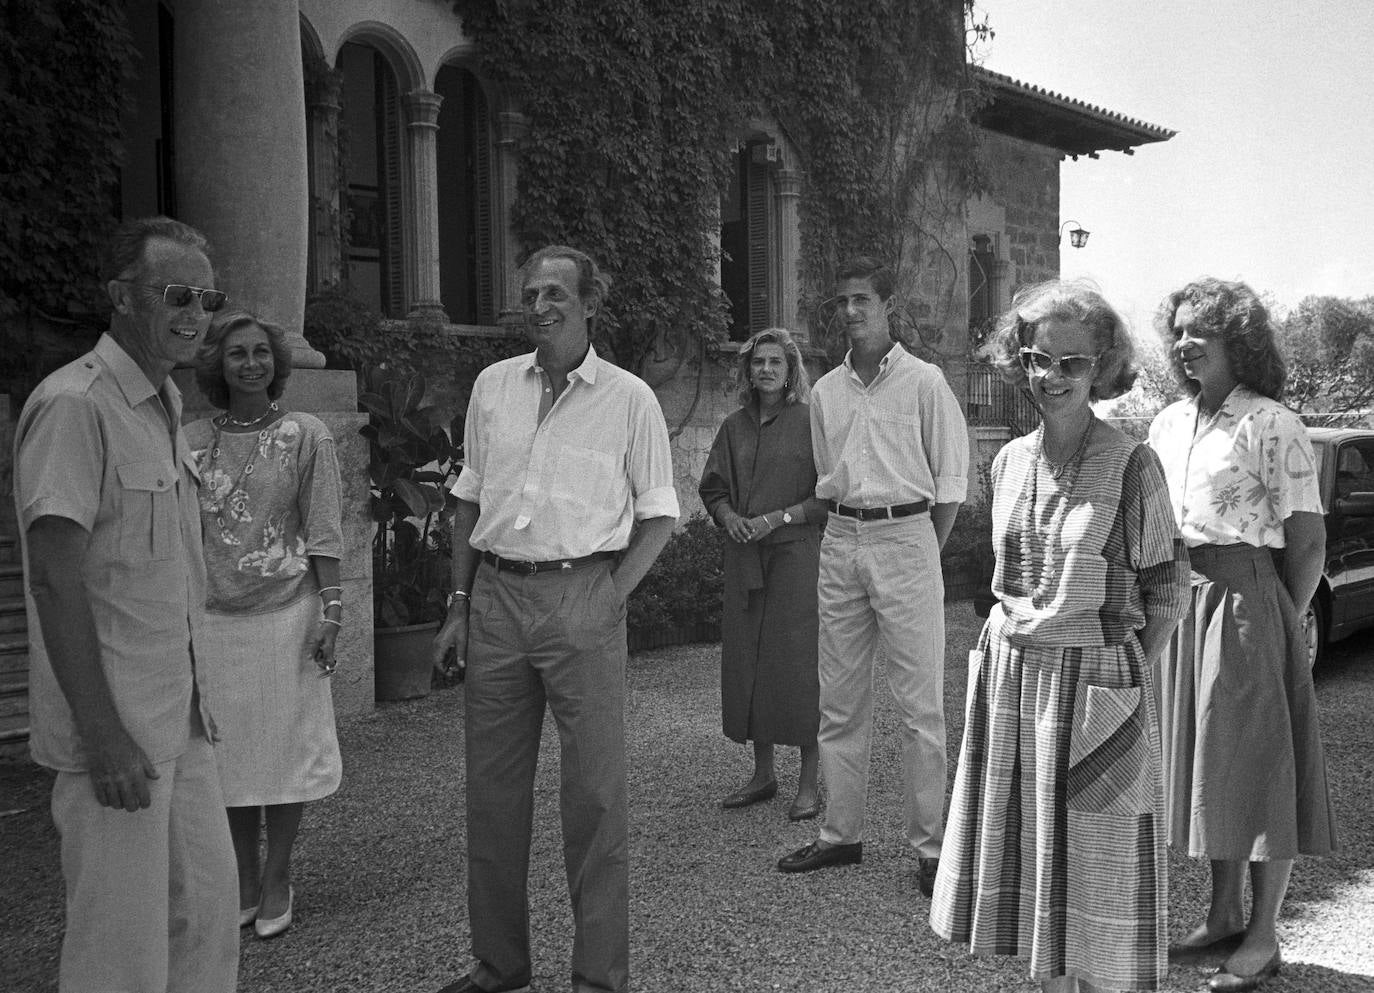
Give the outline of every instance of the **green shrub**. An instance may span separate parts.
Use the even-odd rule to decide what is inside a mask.
[[[720,624],[723,583],[723,531],[710,522],[702,513],[696,513],[674,533],[644,579],[631,595],[627,604],[627,626],[633,629],[647,629],[667,627],[685,627],[701,623]]]

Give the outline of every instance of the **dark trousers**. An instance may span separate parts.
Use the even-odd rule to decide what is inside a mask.
[[[611,579],[609,562],[578,569],[525,576],[481,565],[473,588],[465,695],[468,861],[468,899],[476,982],[491,990],[528,984],[531,973],[527,880],[533,816],[533,787],[546,702],[553,713],[559,733],[562,778],[560,800],[565,865],[575,924],[571,974],[575,991],[623,991],[628,989],[628,830],[624,733],[625,609]]]

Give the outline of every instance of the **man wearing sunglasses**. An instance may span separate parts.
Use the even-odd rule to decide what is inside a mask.
[[[816,382],[811,403],[812,441],[818,476],[816,495],[830,504],[818,579],[820,708],[819,753],[829,799],[818,839],[778,861],[782,872],[803,872],[861,861],[873,720],[874,669],[880,644],[887,658],[887,677],[901,722],[905,838],[917,858],[917,884],[926,898],[931,895],[942,842],[946,760],[943,703],[944,629],[940,552],[967,491],[968,457],[967,427],[958,403],[939,368],[912,355],[891,338],[889,319],[895,305],[893,272],[875,259],[860,257],[844,265],[836,276],[837,313],[851,345],[843,363]]]
[[[224,294],[216,290],[203,236],[185,224],[161,217],[126,222],[113,235],[101,270],[112,311],[110,326],[92,351],[47,377],[32,393],[17,424],[14,489],[24,556],[31,651],[31,750],[36,761],[56,772],[51,809],[60,834],[67,917],[59,969],[60,993],[119,990],[230,993],[236,986],[238,951],[236,868],[211,745],[214,726],[197,686],[193,643],[201,622],[205,591],[196,477],[181,426],[181,395],[168,376],[175,365],[192,362]]]

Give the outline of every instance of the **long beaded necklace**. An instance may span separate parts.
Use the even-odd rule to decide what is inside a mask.
[[[1087,426],[1073,455],[1057,468],[1044,452],[1044,424],[1037,431],[1036,454],[1029,471],[1029,489],[1019,535],[1021,581],[1034,607],[1040,606],[1055,577],[1054,547],[1055,541],[1061,530],[1078,476],[1084,454],[1095,425],[1096,418],[1090,414]],[[1044,551],[1038,580],[1032,587],[1032,548],[1031,535],[1035,528],[1035,513],[1038,496],[1038,477],[1042,460],[1056,482],[1072,470],[1058,492],[1050,495],[1049,500],[1056,502],[1044,534]]]
[[[218,499],[207,500],[207,509],[216,516],[216,523],[222,533],[226,530],[223,514],[226,504],[240,488],[244,481],[252,476],[256,459],[259,452],[270,441],[271,427],[258,430],[255,443],[251,446],[247,457],[232,485],[222,491]],[[213,419],[214,435],[211,443],[209,468],[214,468],[218,463],[221,453],[220,444],[223,427],[226,421],[237,424],[227,413]],[[272,413],[277,406],[274,402],[266,413]],[[264,418],[260,418],[250,423],[256,423]]]

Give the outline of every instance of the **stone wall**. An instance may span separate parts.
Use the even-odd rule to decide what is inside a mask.
[[[984,200],[992,201],[1005,219],[1002,232],[970,230],[970,234],[1000,234],[1005,240],[1005,257],[1012,265],[1010,295],[1017,287],[1058,277],[1060,270],[1059,247],[1059,164],[1062,156],[1056,149],[992,132],[983,132],[982,164],[988,181],[988,190]]]

